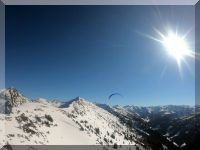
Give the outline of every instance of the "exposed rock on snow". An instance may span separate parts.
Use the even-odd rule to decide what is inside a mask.
[[[8,144],[13,145],[104,145],[135,145],[135,132],[129,130],[125,125],[121,124],[118,118],[105,110],[81,98],[77,98],[71,101],[66,103],[55,101],[49,101],[45,99],[40,99],[32,101],[25,97],[16,90],[12,88],[7,90],[2,91],[1,95],[6,95],[4,101],[9,102],[11,109],[9,109],[9,113],[0,113],[0,135],[5,135],[0,137],[0,145]],[[126,134],[132,135],[133,138],[130,140],[125,138]],[[3,96],[1,97],[3,100]]]

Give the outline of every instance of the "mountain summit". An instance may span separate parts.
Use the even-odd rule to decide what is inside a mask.
[[[195,118],[194,115],[194,108],[185,106],[174,106],[170,105],[166,106],[144,107],[130,106],[113,106],[113,107],[103,104],[95,104],[80,97],[77,97],[67,102],[63,102],[56,100],[49,100],[41,98],[34,100],[30,100],[14,88],[9,88],[0,91],[0,147],[6,144],[15,145],[105,145],[109,145],[113,148],[121,148],[117,145],[130,145],[132,149],[151,149],[186,150],[191,147],[191,142],[190,137],[194,137],[199,136],[199,133],[195,132],[194,127]]]
[[[0,95],[0,104],[3,111],[0,112],[6,112],[4,113],[8,114],[12,112],[12,108],[15,107],[17,107],[29,101],[29,99],[21,94],[16,88],[14,88],[12,87],[7,89],[1,90]]]
[[[1,99],[5,102],[4,104],[6,107],[6,113],[0,113],[0,135],[5,135],[4,137],[0,137],[0,145],[7,143],[11,145],[79,145],[116,145],[123,145],[142,146],[142,144],[136,144],[137,139],[134,130],[131,130],[121,123],[119,118],[105,110],[86,100],[82,98],[78,97],[68,102],[49,101],[45,99],[41,99],[31,101],[20,93],[14,88],[10,88],[1,91]],[[131,135],[132,139],[124,138]],[[2,128],[5,124],[5,130]]]

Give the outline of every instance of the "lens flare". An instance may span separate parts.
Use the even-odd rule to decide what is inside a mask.
[[[163,45],[164,45],[167,52],[173,57],[174,57],[177,62],[177,63],[180,67],[181,64],[180,64],[183,59],[186,59],[184,58],[188,56],[190,57],[194,57],[193,54],[193,53],[189,48],[187,43],[184,38],[185,37],[180,37],[180,36],[172,32],[169,32],[167,36],[163,36],[162,38],[164,39],[161,40]]]
[[[171,57],[176,61],[181,78],[182,78],[182,63],[184,63],[189,71],[192,73],[191,71],[191,67],[188,62],[188,58],[192,58],[193,60],[197,59],[200,60],[200,54],[196,53],[195,52],[195,51],[190,48],[186,39],[187,35],[190,33],[191,29],[185,32],[184,34],[180,35],[178,34],[178,30],[177,30],[174,32],[168,28],[168,29],[163,31],[166,31],[162,33],[162,32],[155,28],[152,29],[155,31],[156,35],[154,36],[142,33],[138,33],[144,36],[161,44],[165,48],[160,50],[163,50]]]

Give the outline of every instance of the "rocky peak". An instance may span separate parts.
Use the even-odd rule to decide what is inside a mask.
[[[88,102],[84,99],[78,96],[78,97],[75,98],[69,101],[65,102],[59,107],[64,108],[70,107],[69,106],[70,104],[74,104],[72,105],[77,104],[84,103]]]
[[[5,89],[0,92],[1,106],[2,107],[6,108],[5,109],[5,113],[11,113],[12,111],[12,107],[16,107],[25,103],[28,101],[28,100],[29,99],[24,96],[19,92],[18,91],[16,88],[13,87]]]

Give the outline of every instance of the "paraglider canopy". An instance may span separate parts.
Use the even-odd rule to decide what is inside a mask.
[[[113,96],[117,96],[124,97],[119,93],[111,93],[113,94],[109,95],[108,99],[110,100]]]
[[[122,98],[123,96],[119,93],[115,92],[117,93],[113,93],[108,96],[108,100],[107,105],[111,106],[110,105],[109,103],[111,103],[111,101],[112,97],[119,96]]]

